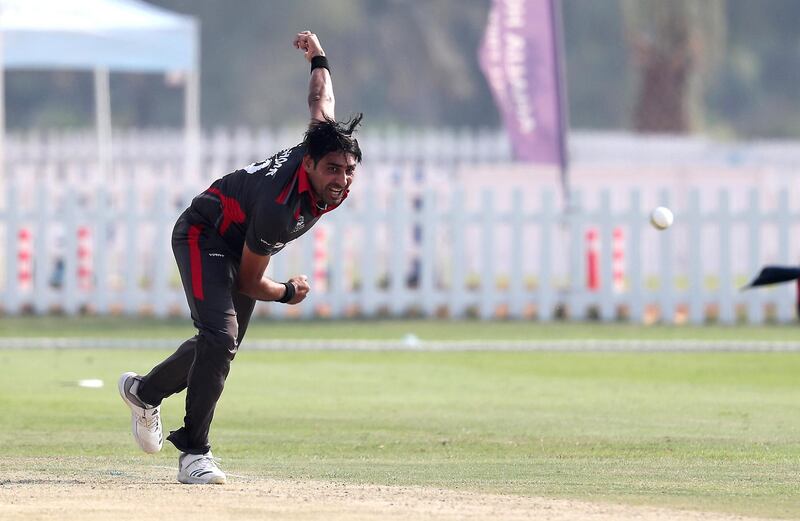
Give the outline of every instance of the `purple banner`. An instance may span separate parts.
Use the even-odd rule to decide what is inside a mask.
[[[554,0],[493,0],[485,33],[479,52],[480,66],[489,84],[510,138],[515,158],[520,161],[550,164],[566,167],[564,134],[565,130],[560,57],[560,29]]]

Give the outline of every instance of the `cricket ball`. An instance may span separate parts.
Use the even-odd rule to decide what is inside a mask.
[[[670,227],[674,220],[673,212],[668,208],[661,206],[659,206],[652,211],[650,215],[650,223],[656,228],[660,230],[664,230]]]

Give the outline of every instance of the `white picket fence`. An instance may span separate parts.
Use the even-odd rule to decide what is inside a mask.
[[[728,325],[742,319],[750,323],[793,320],[796,294],[790,285],[769,290],[741,292],[737,289],[765,263],[762,246],[769,236],[778,248],[776,262],[791,264],[791,242],[800,214],[791,210],[789,192],[782,189],[775,208],[763,209],[754,190],[745,209],[732,211],[727,192],[721,191],[716,209],[701,208],[699,192],[692,192],[686,207],[676,207],[677,222],[668,232],[657,232],[649,226],[639,191],[630,192],[628,209],[613,210],[609,191],[602,192],[597,205],[563,215],[555,192],[527,193],[520,189],[510,194],[511,205],[497,206],[498,194],[482,191],[477,204],[465,206],[468,196],[458,186],[446,198],[434,190],[380,194],[370,183],[303,237],[273,258],[267,275],[281,281],[298,272],[312,275],[313,290],[306,302],[294,308],[272,303],[259,304],[258,314],[281,316],[463,316],[529,318],[547,321],[563,316],[573,319],[651,321],[705,323],[710,317]],[[2,304],[5,313],[61,311],[69,315],[82,312],[168,315],[187,311],[170,250],[170,229],[191,194],[176,195],[132,185],[114,197],[104,188],[87,193],[77,186],[66,188],[40,184],[28,203],[13,182],[6,185],[6,202],[0,217],[4,242]],[[599,232],[599,288],[587,287],[589,254],[586,233],[590,228]],[[613,285],[612,241],[615,228],[624,235],[623,288]],[[734,259],[732,243],[745,240],[748,259]],[[711,248],[718,253],[712,262],[704,252]],[[670,205],[670,193],[661,193],[660,201]]]
[[[666,139],[643,142],[616,136],[587,136],[571,141],[577,171],[588,170],[575,195],[573,212],[563,212],[556,182],[541,185],[527,180],[553,174],[544,172],[514,178],[506,141],[498,132],[465,131],[364,137],[365,160],[347,203],[274,258],[267,274],[280,281],[300,272],[310,274],[313,291],[299,307],[260,302],[256,313],[276,317],[428,316],[535,319],[543,322],[563,318],[677,323],[793,321],[797,290],[790,285],[743,293],[739,288],[765,264],[795,264],[800,258],[800,203],[795,178],[799,146],[787,143],[740,147]],[[98,171],[89,135],[12,137],[0,204],[0,307],[5,314],[62,312],[71,315],[81,312],[168,315],[189,313],[169,246],[173,220],[210,180],[296,141],[299,132],[214,133],[204,138],[203,172],[212,172],[203,179],[188,178],[182,170],[180,135],[173,133],[116,136],[114,175]],[[656,189],[641,175],[635,186],[604,188],[592,168],[601,163],[614,173],[622,156],[637,174],[645,165],[701,165],[707,179],[716,168],[769,165],[771,177],[754,170],[753,178],[767,180],[754,189],[740,186]],[[677,217],[672,229],[659,233],[648,225],[647,214],[656,203],[672,207]],[[599,287],[589,287],[590,229],[597,233]],[[623,259],[613,259],[614,249],[623,251]],[[718,179],[735,179],[725,170]]]

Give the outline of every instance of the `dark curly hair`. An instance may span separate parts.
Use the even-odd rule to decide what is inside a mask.
[[[323,121],[318,120],[312,121],[304,137],[303,143],[306,147],[306,152],[313,160],[315,165],[327,154],[331,152],[342,152],[353,155],[359,164],[362,159],[362,154],[357,140],[352,135],[361,122],[364,114],[360,113],[348,121],[339,122],[325,115]]]

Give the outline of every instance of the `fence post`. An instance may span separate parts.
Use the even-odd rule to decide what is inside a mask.
[[[736,319],[732,290],[733,288],[731,242],[731,216],[729,191],[723,188],[719,194],[719,219],[718,224],[720,264],[719,297],[719,317],[720,323],[728,325],[735,323]]]
[[[660,308],[661,322],[670,324],[675,322],[674,275],[674,270],[673,251],[672,246],[673,242],[672,237],[674,233],[673,229],[669,229],[658,234],[659,240],[659,265],[660,287],[660,296],[659,300]],[[665,190],[660,190],[659,204],[664,206],[669,207],[670,203],[669,193]]]
[[[343,243],[344,241],[344,213],[340,214],[336,212],[332,212],[332,228],[333,226],[331,256],[333,260],[330,271],[330,304],[331,316],[338,319],[344,315],[345,281],[345,264]]]
[[[78,190],[74,185],[68,187],[64,192],[64,207],[65,216],[63,232],[64,242],[63,254],[64,262],[63,283],[60,288],[64,305],[64,311],[66,315],[71,316],[78,314],[79,305],[77,279],[78,269],[78,249],[77,232],[79,227],[78,204]]]
[[[582,234],[584,230],[584,222],[581,192],[575,191],[572,198],[574,210],[567,215],[567,224],[569,232],[570,242],[569,254],[570,258],[570,291],[568,299],[569,307],[569,318],[581,320],[586,317],[586,308],[584,300],[586,280],[584,274],[584,250],[582,240]]]
[[[153,312],[156,317],[163,318],[168,315],[167,288],[169,283],[168,275],[171,265],[168,261],[166,253],[170,247],[170,241],[167,237],[170,221],[170,217],[167,211],[166,193],[160,189],[156,194],[154,202],[153,222],[154,228],[154,252],[152,264],[152,300]]]
[[[527,293],[527,283],[525,279],[524,260],[524,238],[526,217],[523,192],[518,188],[513,190],[512,199],[511,214],[509,215],[511,248],[511,261],[508,293],[507,297],[509,301],[509,316],[518,319],[523,318],[525,310],[525,297]]]
[[[405,309],[408,287],[406,282],[407,252],[406,248],[407,218],[408,209],[404,194],[396,192],[391,197],[391,209],[389,220],[391,248],[389,248],[390,255],[389,266],[389,313],[393,316],[400,316]]]
[[[124,287],[124,296],[123,309],[126,314],[133,315],[138,311],[138,294],[140,257],[136,253],[138,241],[138,230],[139,220],[137,202],[138,193],[135,178],[131,177],[128,181],[128,186],[126,196],[125,215],[126,219],[125,234],[123,242],[123,249],[125,260],[123,264],[125,272],[122,276]]]
[[[426,317],[431,317],[435,314],[438,302],[435,285],[436,249],[435,245],[436,231],[436,221],[438,214],[435,206],[436,202],[435,192],[427,189],[424,193],[421,216],[422,248],[420,254],[420,282],[419,286],[420,294],[420,300],[423,313]]]
[[[378,259],[375,235],[378,226],[366,224],[376,218],[375,193],[372,182],[368,181],[364,194],[363,203],[360,210],[362,215],[362,219],[357,219],[358,222],[365,223],[361,228],[362,233],[360,283],[361,305],[361,313],[368,317],[374,316],[377,310],[376,301],[376,266]]]
[[[600,261],[601,275],[600,295],[601,299],[599,309],[600,319],[605,322],[611,322],[615,317],[615,304],[612,260],[613,224],[612,219],[610,193],[608,189],[604,189],[601,193],[601,198],[599,222],[601,245],[600,249],[601,253]]]
[[[749,237],[748,246],[749,257],[748,266],[751,274],[755,274],[758,272],[760,265],[761,243],[760,236],[762,225],[762,218],[760,210],[759,195],[757,189],[751,189],[748,195],[749,203],[749,207],[746,214],[748,225],[748,233]],[[751,324],[762,324],[764,320],[764,306],[761,292],[757,291],[746,291],[745,295],[747,303],[747,321]]]
[[[19,209],[17,195],[17,187],[15,179],[9,179],[6,191],[6,251],[9,253],[6,256],[6,283],[5,287],[6,291],[5,299],[6,305],[6,312],[11,315],[15,315],[19,313],[20,307],[20,301],[18,279],[18,243],[19,221]]]
[[[454,318],[463,318],[466,308],[465,273],[466,260],[465,247],[465,233],[468,220],[465,214],[464,202],[465,196],[463,187],[457,186],[450,197],[449,224],[451,243],[450,286],[449,315]]]
[[[95,229],[94,240],[94,263],[95,283],[94,287],[95,301],[95,308],[97,313],[103,315],[109,313],[108,261],[108,251],[109,215],[113,210],[108,190],[103,186],[99,186],[95,197],[94,214]]]
[[[37,211],[34,236],[34,246],[35,258],[33,288],[33,308],[35,313],[41,315],[48,311],[49,303],[49,296],[48,275],[51,268],[48,252],[49,248],[49,242],[47,236],[49,225],[53,216],[50,210],[50,194],[48,182],[37,184],[36,205]]]
[[[494,265],[494,232],[497,228],[498,222],[494,213],[493,202],[493,193],[486,189],[482,194],[481,213],[481,239],[478,247],[481,257],[480,290],[481,299],[479,305],[479,312],[481,319],[487,320],[494,317],[496,306],[496,281]]]
[[[640,190],[635,189],[630,194],[628,253],[627,257],[629,261],[628,273],[629,279],[629,312],[630,320],[634,323],[641,324],[644,320],[644,312],[645,308],[643,286],[642,253],[642,224],[645,219],[643,215]]]
[[[700,192],[694,188],[689,195],[689,203],[685,222],[690,223],[687,229],[689,244],[697,247],[689,247],[689,323],[696,325],[702,325],[705,321],[705,277],[702,250],[699,246],[702,242],[703,223],[705,219],[701,212],[700,199]]]
[[[790,232],[792,223],[789,205],[789,192],[785,187],[780,190],[778,197],[777,223],[778,245],[778,263],[786,265],[795,263],[791,262],[790,257]],[[794,312],[792,289],[791,285],[783,284],[776,287],[776,298],[778,299],[777,310],[777,314],[778,322],[785,323],[792,321]]]
[[[553,192],[547,190],[542,193],[540,221],[540,239],[539,243],[540,253],[540,265],[538,277],[539,282],[537,286],[537,316],[540,321],[545,322],[552,321],[554,314],[554,289],[551,257],[552,253],[553,231],[556,226],[557,217],[555,212]]]

